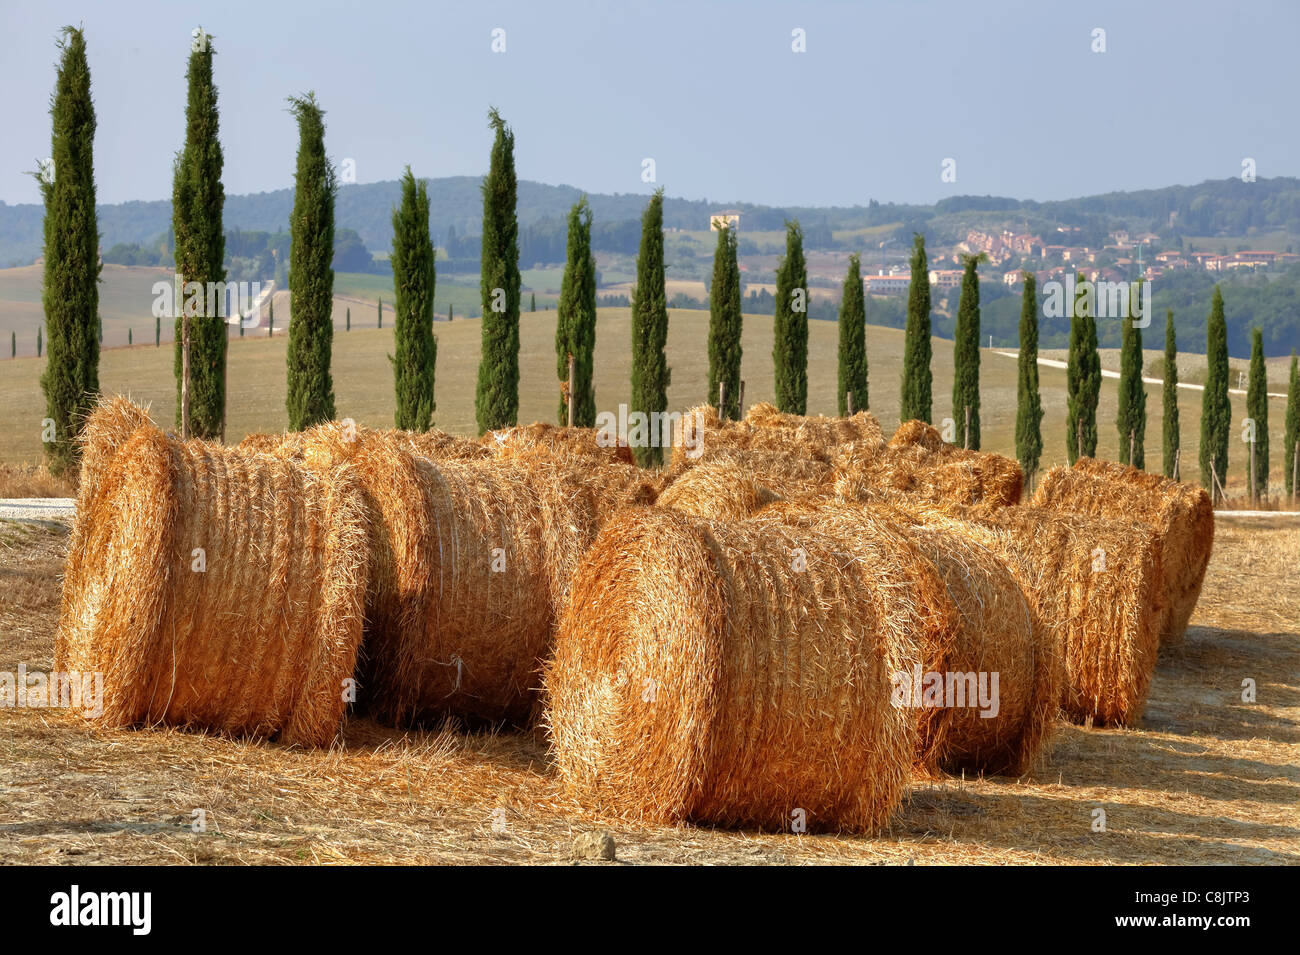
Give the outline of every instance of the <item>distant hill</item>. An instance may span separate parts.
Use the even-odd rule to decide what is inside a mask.
[[[1049,202],[986,196],[956,196],[929,206],[877,202],[848,207],[775,207],[732,201],[665,199],[665,226],[671,229],[708,230],[709,213],[724,208],[740,211],[742,233],[780,230],[787,218],[799,218],[810,248],[854,248],[854,237],[835,239],[832,234],[891,226],[893,238],[906,242],[913,231],[923,231],[935,245],[956,242],[971,228],[999,229],[1006,226],[1046,233],[1060,226],[1079,229],[1078,244],[1101,245],[1107,231],[1153,232],[1176,244],[1180,237],[1284,235],[1300,240],[1300,179],[1282,177],[1247,183],[1234,179]],[[341,186],[337,206],[338,227],[354,229],[372,251],[387,251],[391,241],[391,211],[400,194],[397,181]],[[432,229],[440,239],[452,229],[461,236],[479,235],[481,210],[480,178],[463,176],[430,179]],[[119,243],[146,243],[171,230],[169,200],[100,205],[99,219],[104,249]],[[0,266],[31,264],[41,251],[42,206],[35,204],[9,205],[0,201]],[[225,228],[271,232],[287,230],[294,192],[290,189],[226,197]],[[518,210],[521,227],[560,222],[582,191],[573,186],[520,181]],[[632,225],[638,221],[648,196],[644,194],[590,194],[596,223]],[[619,251],[625,251],[628,229],[617,230]],[[615,231],[609,231],[605,241],[614,242]]]

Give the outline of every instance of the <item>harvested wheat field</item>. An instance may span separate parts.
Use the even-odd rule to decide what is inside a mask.
[[[1061,722],[1037,765],[1019,777],[917,779],[877,836],[732,831],[693,824],[657,825],[607,814],[565,791],[538,732],[400,731],[351,716],[334,746],[318,750],[163,728],[149,731],[106,728],[56,710],[0,707],[0,860],[9,863],[568,863],[575,835],[596,829],[611,831],[622,863],[1077,863],[1088,864],[1179,863],[1300,864],[1300,610],[1293,569],[1300,560],[1300,530],[1262,520],[1221,521],[1204,586],[1183,645],[1162,648],[1142,717],[1131,728],[1089,729]],[[0,522],[0,671],[51,669],[67,532]],[[197,807],[207,811],[207,833],[190,830]],[[1107,832],[1092,832],[1093,810],[1106,810]],[[1254,680],[1256,701],[1242,702],[1242,680]]]

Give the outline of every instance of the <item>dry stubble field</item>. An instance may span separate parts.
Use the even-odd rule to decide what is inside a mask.
[[[656,827],[600,816],[564,793],[548,767],[544,740],[530,733],[399,732],[360,718],[349,721],[332,750],[309,751],[170,730],[104,731],[59,711],[0,708],[0,863],[566,863],[575,835],[594,828],[612,831],[622,863],[1165,863],[1298,864],[1300,856],[1300,529],[1256,520],[1220,521],[1205,589],[1184,645],[1163,650],[1145,717],[1135,729],[1099,730],[1063,725],[1039,767],[1022,778],[916,780],[910,798],[885,832],[874,838],[733,832],[687,826]],[[0,523],[0,670],[51,668],[66,530]],[[1242,703],[1241,684],[1247,677],[1257,682],[1258,702]],[[195,808],[207,812],[207,832],[190,831]],[[1106,811],[1107,832],[1092,831],[1093,810]]]

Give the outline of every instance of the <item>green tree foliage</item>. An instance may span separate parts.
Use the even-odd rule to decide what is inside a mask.
[[[175,239],[175,269],[185,283],[198,283],[198,297],[175,303],[174,370],[177,393],[176,427],[186,432],[186,423],[182,422],[183,354],[186,335],[189,339],[188,434],[193,438],[216,440],[224,434],[228,340],[224,301],[206,295],[210,283],[224,283],[226,279],[223,220],[224,190],[222,182],[223,154],[219,137],[218,93],[213,78],[213,38],[200,32],[191,50],[187,72],[186,128],[184,146],[174,162],[173,177],[172,226]]]
[[[401,206],[393,211],[393,230],[392,263],[395,293],[394,354],[391,358],[394,374],[396,407],[395,426],[399,429],[423,432],[428,430],[436,404],[434,395],[437,342],[432,330],[436,278],[435,251],[429,228],[430,205],[426,181],[416,181],[408,165],[401,180]]]
[[[1123,327],[1121,351],[1121,366],[1116,424],[1118,433],[1120,462],[1141,469],[1145,469],[1145,455],[1144,450],[1146,415],[1146,391],[1142,380],[1143,368],[1142,331],[1130,319],[1123,319]],[[1141,295],[1140,282],[1136,294]],[[1130,461],[1130,443],[1133,451]]]
[[[568,397],[574,402],[574,423],[581,427],[594,427],[596,415],[593,377],[596,328],[596,266],[591,246],[592,226],[592,211],[585,195],[569,211],[566,261],[558,307],[555,342],[558,380],[568,383],[568,355],[574,356],[574,394]],[[557,412],[559,424],[564,425],[568,422],[568,401],[562,393]],[[535,293],[531,305],[535,312]]]
[[[1019,330],[1017,419],[1015,437],[1017,458],[1028,481],[1032,482],[1039,467],[1042,450],[1041,422],[1043,417],[1038,368],[1038,304],[1036,290],[1036,279],[1033,273],[1026,271],[1023,275],[1023,292]]]
[[[900,421],[917,420],[930,422],[932,414],[932,387],[931,296],[928,262],[923,236],[916,232],[910,261],[911,279],[909,287],[901,390]]]
[[[976,450],[980,449],[980,396],[979,383],[980,361],[979,343],[980,319],[978,265],[983,258],[981,254],[965,257],[963,275],[954,338],[954,376],[952,410],[956,425],[957,445]],[[969,433],[967,433],[967,412],[969,412]]]
[[[663,188],[654,193],[642,216],[640,246],[637,263],[637,282],[631,298],[631,321],[632,355],[630,412],[651,415],[664,412],[667,407],[667,390],[672,378],[666,355],[668,316],[666,299],[663,224]],[[656,430],[645,442],[633,442],[633,452],[638,463],[644,467],[662,464],[663,435]]]
[[[1095,317],[1095,298],[1091,284],[1079,279],[1071,311],[1069,349],[1067,365],[1067,459],[1072,464],[1081,455],[1090,457],[1095,456],[1098,438],[1096,416],[1100,396],[1101,372]]]
[[[1248,418],[1253,419],[1255,432],[1254,479],[1257,494],[1267,495],[1269,470],[1268,389],[1267,376],[1261,329],[1255,327],[1252,331],[1252,346],[1249,370],[1246,406]]]
[[[734,229],[721,227],[715,252],[709,302],[710,317],[708,343],[709,370],[708,377],[708,401],[717,404],[720,384],[724,389],[725,406],[718,410],[723,419],[738,420],[743,412],[740,406],[740,383],[742,352],[742,336],[741,279],[738,265],[737,236]]]
[[[489,112],[489,125],[495,131],[489,171],[482,185],[483,203],[480,288],[483,313],[481,331],[482,343],[475,404],[479,433],[516,424],[518,411],[520,287],[521,283],[518,260],[517,183],[514,159],[514,134],[494,107]]]
[[[806,414],[807,395],[808,309],[808,284],[802,231],[797,221],[786,221],[786,252],[776,271],[776,282],[773,359],[774,363],[776,403],[779,411],[801,415]]]
[[[54,422],[54,440],[44,445],[50,471],[60,474],[76,462],[76,437],[98,391],[98,280],[100,272],[93,164],[93,143],[96,125],[83,31],[65,26],[59,46],[61,54],[51,106],[52,130],[51,150],[52,166],[35,174],[44,200],[44,264],[42,301],[48,336],[48,357],[41,379],[48,418]],[[38,327],[37,350],[42,353],[42,335]]]
[[[345,332],[350,332],[350,307],[345,310]]]
[[[1221,292],[1215,285],[1207,328],[1207,355],[1208,370],[1202,406],[1199,459],[1202,485],[1217,494],[1213,487],[1213,480],[1216,475],[1220,485],[1226,488],[1227,482],[1229,435],[1231,428],[1231,409],[1228,394],[1229,385],[1226,323]]]
[[[1163,437],[1163,472],[1165,477],[1174,478],[1176,461],[1181,469],[1178,454],[1180,446],[1180,428],[1177,389],[1178,382],[1177,365],[1177,353],[1173,310],[1167,311],[1164,359],[1163,363],[1164,377],[1162,389]]]
[[[290,431],[298,431],[335,418],[335,399],[331,376],[334,226],[337,174],[327,159],[324,142],[324,113],[311,92],[304,97],[289,98],[291,109],[297,120],[300,134],[295,180],[295,196],[292,216],[289,279],[291,310],[287,356],[287,406]]]
[[[848,394],[852,394],[854,412],[869,409],[868,366],[865,337],[866,316],[864,291],[860,268],[860,257],[852,253],[844,282],[838,322],[838,359],[837,404],[840,416],[848,414]]]

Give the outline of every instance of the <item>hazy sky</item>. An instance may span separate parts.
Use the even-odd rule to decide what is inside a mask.
[[[1290,2],[904,2],[601,2],[443,3],[117,2],[0,0],[0,200],[37,202],[37,189],[24,172],[49,153],[48,99],[54,83],[57,29],[64,23],[85,24],[97,112],[96,171],[101,202],[170,197],[172,156],[181,144],[189,34],[198,23],[215,36],[227,193],[249,193],[291,186],[296,134],[284,97],[313,88],[327,111],[327,147],[336,162],[352,158],[359,182],[394,179],[408,162],[419,177],[483,173],[491,143],[484,112],[495,103],[516,131],[519,177],[603,192],[648,192],[641,160],[654,158],[658,182],[673,196],[797,206],[935,200],[951,194],[987,194],[1049,199],[1231,177],[1250,156],[1260,177],[1300,174],[1296,40],[1300,33],[1300,3]],[[956,159],[957,182],[940,181],[943,159]],[[1106,53],[1092,53],[1093,29],[1105,29]],[[506,52],[492,53],[492,30],[505,29]],[[806,53],[792,52],[794,29],[806,31]]]

